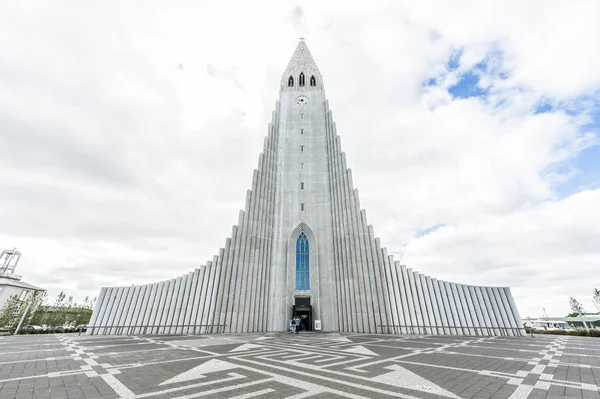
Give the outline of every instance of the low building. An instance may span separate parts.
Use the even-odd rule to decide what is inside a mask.
[[[585,328],[584,320],[588,328],[593,328],[600,329],[600,314],[586,314],[586,315],[574,317],[556,317],[528,318],[521,319],[526,327],[545,330],[568,329],[576,329]]]
[[[0,309],[2,309],[6,303],[11,297],[16,296],[19,301],[24,301],[35,292],[40,291],[46,291],[45,289],[22,281],[22,276],[14,273],[21,256],[21,253],[15,249],[11,250],[4,250],[0,255]]]

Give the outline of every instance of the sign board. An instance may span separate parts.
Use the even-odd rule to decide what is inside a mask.
[[[321,320],[316,320],[314,321],[315,325],[315,331],[320,331],[321,329]]]

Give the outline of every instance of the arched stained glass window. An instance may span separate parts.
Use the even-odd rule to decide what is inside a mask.
[[[300,73],[299,78],[299,86],[303,87],[304,85],[305,87],[305,75],[302,73]]]
[[[309,264],[309,243],[308,239],[303,231],[298,238],[296,244],[296,290],[310,290]]]
[[[315,85],[316,87],[316,80],[314,76],[315,75],[311,76],[310,81],[310,86],[314,87]]]
[[[292,76],[290,76],[288,80],[288,87],[293,87],[294,85],[294,80]]]

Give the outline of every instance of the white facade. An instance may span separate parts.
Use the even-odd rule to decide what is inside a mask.
[[[246,201],[246,205],[220,253],[196,271],[169,281],[135,287],[109,287],[101,290],[88,330],[88,334],[141,334],[285,331],[294,312],[304,316],[309,328],[319,319],[322,330],[373,333],[471,335],[520,335],[524,332],[509,288],[467,286],[433,279],[400,265],[380,244],[360,207],[358,191],[353,188],[351,172],[348,168],[324,90],[322,77],[304,42],[300,42],[282,78],[279,97]]]
[[[11,297],[16,297],[21,301],[26,300],[29,296],[38,291],[47,291],[44,289],[21,281],[21,275],[10,274],[8,275],[0,275],[0,310],[8,302]]]

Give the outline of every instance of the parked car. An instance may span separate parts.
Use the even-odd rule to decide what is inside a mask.
[[[42,330],[42,327],[38,325],[28,325],[23,329],[28,330]]]

